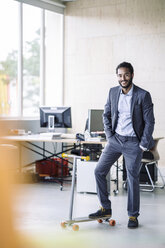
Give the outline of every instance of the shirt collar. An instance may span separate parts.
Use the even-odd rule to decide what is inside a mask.
[[[132,87],[131,88],[127,94],[123,94],[122,89],[121,87],[120,95],[121,94],[128,96],[132,96],[133,92],[134,84],[132,82]]]

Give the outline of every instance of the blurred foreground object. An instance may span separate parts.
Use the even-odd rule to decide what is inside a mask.
[[[1,201],[0,206],[0,247],[3,248],[18,248],[20,247],[18,243],[18,237],[15,231],[14,230],[14,218],[12,208],[13,205],[12,200],[11,188],[13,181],[13,171],[11,168],[15,161],[15,155],[17,151],[17,147],[9,144],[3,144],[1,139],[0,142],[0,193],[0,197]]]

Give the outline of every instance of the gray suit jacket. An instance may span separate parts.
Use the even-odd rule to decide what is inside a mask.
[[[155,122],[153,110],[153,105],[151,97],[149,92],[146,91],[135,85],[134,84],[131,106],[131,110],[132,122],[133,128],[136,134],[138,139],[139,139],[140,145],[148,149],[150,149],[154,146],[154,142],[152,136],[153,131]],[[113,135],[114,135],[117,124],[118,118],[118,102],[121,89],[121,88],[122,87],[118,86],[110,89],[106,105],[105,106],[103,116],[104,128],[106,135],[107,139],[108,139]]]

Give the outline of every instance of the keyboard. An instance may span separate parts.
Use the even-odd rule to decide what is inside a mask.
[[[61,138],[68,139],[76,139],[76,134],[66,133],[62,133],[61,136]]]
[[[42,137],[50,137],[54,138],[57,137],[57,138],[61,137],[61,133],[47,132],[45,133],[40,133],[39,135]]]

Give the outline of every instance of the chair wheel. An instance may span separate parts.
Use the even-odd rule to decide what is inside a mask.
[[[123,185],[123,189],[127,190],[127,182],[124,182]]]

